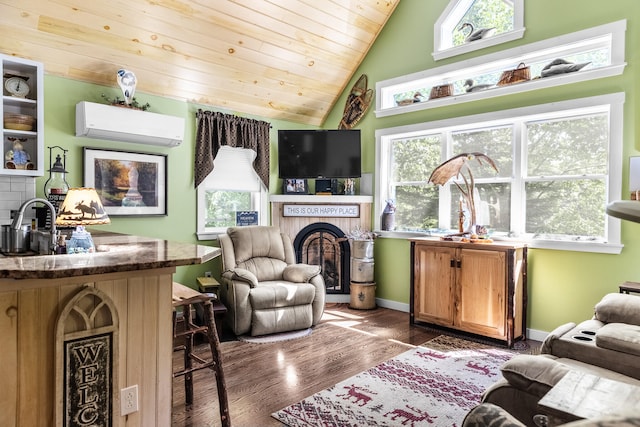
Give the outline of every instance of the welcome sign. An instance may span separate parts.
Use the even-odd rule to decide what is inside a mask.
[[[112,426],[112,374],[111,370],[112,352],[112,334],[104,334],[65,342],[65,370],[64,374],[65,382],[65,390],[64,395],[66,396],[64,422],[64,426]]]
[[[104,292],[90,286],[83,286],[62,309],[56,323],[56,372],[55,376],[56,392],[56,420],[54,425],[62,427],[110,427],[118,424],[115,405],[118,387],[117,372],[119,328],[119,317],[115,304]]]

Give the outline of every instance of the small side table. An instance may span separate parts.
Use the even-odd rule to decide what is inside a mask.
[[[640,293],[640,283],[638,282],[632,282],[628,281],[619,285],[619,292],[628,294],[633,293]]]
[[[198,286],[201,293],[215,293],[219,298],[219,288],[220,284],[215,278],[211,277],[197,277]]]

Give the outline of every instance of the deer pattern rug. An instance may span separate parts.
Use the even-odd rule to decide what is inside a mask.
[[[272,417],[291,427],[326,426],[338,427],[355,426],[460,426],[467,412],[479,403],[483,392],[499,379],[501,365],[516,353],[461,339],[442,335],[357,375],[272,414]]]

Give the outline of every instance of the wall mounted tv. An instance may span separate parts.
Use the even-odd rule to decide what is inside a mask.
[[[359,129],[352,129],[348,130],[278,130],[278,161],[280,178],[355,178],[361,176],[361,138]]]

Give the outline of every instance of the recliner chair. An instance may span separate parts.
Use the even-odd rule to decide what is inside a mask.
[[[218,236],[222,253],[222,272],[220,292],[221,300],[228,310],[225,318],[231,329],[237,335],[249,335],[254,336],[305,329],[317,324],[322,316],[324,309],[326,290],[320,267],[306,264],[296,264],[295,255],[291,239],[276,227],[266,226],[230,227],[226,233]]]

